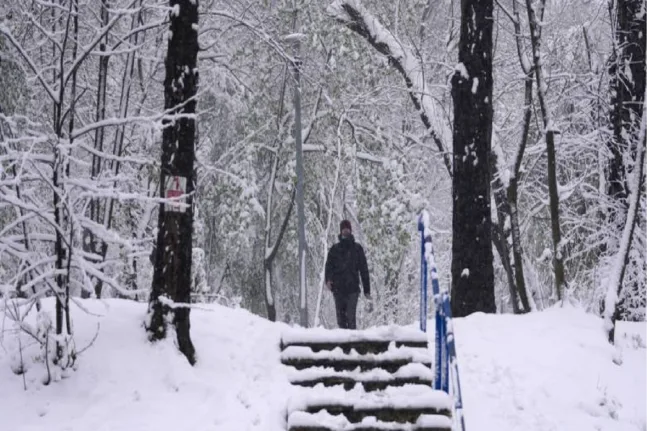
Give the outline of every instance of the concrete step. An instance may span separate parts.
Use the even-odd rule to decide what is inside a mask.
[[[368,417],[358,423],[350,422],[344,415],[333,415],[326,411],[322,411],[315,413],[299,412],[295,412],[288,417],[288,430],[291,431],[402,431],[451,431],[452,427],[452,422],[450,417],[439,415],[421,415],[414,423],[403,423],[384,421],[374,418]]]
[[[291,366],[299,370],[315,367],[323,367],[332,368],[337,371],[351,371],[357,368],[363,371],[379,368],[383,369],[390,373],[394,373],[404,366],[411,363],[420,363],[431,366],[431,353],[427,348],[397,347],[393,346],[386,352],[362,354],[354,350],[347,352],[338,347],[334,349],[315,352],[310,347],[302,346],[291,346],[284,349],[281,354],[281,360],[284,365]]]
[[[324,377],[311,380],[306,380],[291,382],[295,385],[307,387],[313,387],[319,384],[321,384],[327,387],[338,385],[342,385],[347,391],[358,385],[362,385],[367,392],[382,390],[390,386],[419,385],[424,385],[431,386],[432,382],[431,380],[422,380],[418,378],[398,378],[387,380],[376,380],[364,381],[360,383],[351,378],[345,377],[338,377],[333,376],[329,377]]]
[[[427,365],[420,363],[411,363],[403,366],[393,373],[381,368],[376,368],[363,372],[359,369],[348,371],[337,371],[333,368],[317,367],[300,370],[291,369],[288,375],[290,382],[295,385],[309,387],[313,387],[319,384],[327,386],[343,385],[345,389],[349,390],[359,383],[363,385],[364,390],[369,391],[382,390],[390,386],[402,386],[412,384],[431,386],[433,381],[433,372]]]
[[[390,347],[404,347],[426,348],[428,344],[427,334],[415,329],[396,326],[385,326],[363,330],[353,330],[312,328],[308,329],[298,328],[292,328],[282,333],[281,350],[291,346],[302,346],[309,347],[315,352],[340,348],[347,353],[353,350],[361,354],[386,352]]]
[[[421,415],[437,415],[450,416],[452,401],[448,394],[424,385],[408,385],[400,387],[390,386],[383,390],[373,391],[368,391],[360,385],[356,385],[353,389],[347,390],[341,385],[326,387],[321,384],[312,388],[295,388],[295,392],[288,403],[288,414],[300,411],[315,414],[323,410],[332,415],[343,415],[350,423],[359,423],[366,418],[375,416],[378,420],[388,422],[415,423]]]

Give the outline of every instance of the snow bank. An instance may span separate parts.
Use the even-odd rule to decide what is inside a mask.
[[[571,307],[563,307],[521,316],[476,314],[466,318],[454,319],[459,367],[467,429],[508,431],[570,430],[639,431],[646,429],[647,402],[646,395],[646,378],[645,323],[618,322],[618,350],[607,343],[602,319]]]
[[[198,364],[193,369],[170,341],[152,345],[147,342],[142,324],[147,305],[123,300],[85,300],[81,303],[92,312],[103,317],[88,315],[73,305],[72,312],[78,350],[87,345],[96,333],[97,321],[101,325],[96,342],[79,358],[79,369],[66,379],[47,386],[40,385],[43,367],[35,363],[26,374],[27,392],[23,388],[22,378],[13,374],[9,366],[11,351],[16,344],[14,335],[4,334],[4,349],[0,348],[0,429],[10,431],[36,430],[59,431],[161,431],[169,430],[217,431],[285,431],[287,399],[291,390],[285,368],[280,363],[280,333],[284,325],[270,323],[243,310],[234,310],[214,305],[205,305],[203,310],[192,310],[192,335],[198,356]],[[52,303],[46,301],[47,308],[53,308]],[[6,330],[9,322],[4,320]],[[23,337],[23,343],[30,341]]]

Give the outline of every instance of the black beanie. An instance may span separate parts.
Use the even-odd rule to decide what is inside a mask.
[[[352,229],[351,222],[348,220],[342,220],[340,224],[340,232],[345,228],[349,229],[352,233]]]

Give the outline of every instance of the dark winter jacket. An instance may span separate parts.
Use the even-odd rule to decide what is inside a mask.
[[[355,242],[354,238],[351,234],[348,238],[339,237],[339,243],[334,244],[330,249],[328,253],[325,269],[325,281],[332,281],[332,291],[336,294],[344,294],[360,292],[359,283],[360,275],[365,296],[370,294],[370,282],[367,262],[365,254],[361,245]]]

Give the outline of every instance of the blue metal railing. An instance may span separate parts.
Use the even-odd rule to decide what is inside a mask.
[[[420,280],[421,284],[420,295],[420,329],[424,332],[426,332],[427,315],[428,304],[427,306],[427,276],[428,272],[427,261],[425,258],[425,249],[424,226],[421,215],[418,224],[418,229],[421,233],[421,273]]]
[[[428,273],[431,272],[431,280],[435,309],[435,364],[434,389],[446,392],[454,397],[454,414],[455,424],[460,430],[465,431],[462,399],[454,335],[452,321],[449,293],[447,289],[440,290],[437,270],[434,257],[432,240],[429,228],[429,217],[425,210],[418,218],[418,229],[421,233],[421,291],[420,314],[420,329],[426,333],[427,311],[427,291]]]

